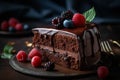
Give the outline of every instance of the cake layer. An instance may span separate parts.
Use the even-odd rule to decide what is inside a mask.
[[[45,48],[50,47],[54,49],[50,51],[53,51],[58,52],[56,51],[61,50],[68,51],[74,53],[78,53],[79,51],[78,47],[79,47],[78,41],[76,35],[65,31],[57,30],[53,29],[39,28],[41,29],[35,28],[33,31],[35,36],[34,37],[33,42],[34,40],[34,44],[36,44],[36,46],[40,47],[40,45],[43,45],[47,47]]]
[[[72,56],[68,56],[68,54],[66,53],[60,54],[59,52],[57,53],[52,52],[47,49],[41,49],[42,53],[44,53],[43,56],[45,57],[43,58],[51,61],[64,67],[65,67],[76,70],[89,70],[94,69],[98,66],[95,64],[97,64],[100,58],[99,54],[101,53],[96,53],[96,55],[94,57],[88,56],[85,58],[85,62],[83,57],[82,56],[81,61],[77,60],[74,60],[76,59]],[[78,64],[81,62],[81,65]]]
[[[67,29],[60,30],[45,28],[37,28],[33,29],[34,36],[33,39],[33,45],[36,47],[38,47],[44,51],[49,51],[46,53],[46,57],[50,60],[65,67],[67,67],[73,69],[79,70],[88,69],[96,65],[99,60],[100,60],[100,39],[99,32],[95,25],[94,26],[89,25],[85,28],[81,28]],[[81,30],[82,29],[84,30]]]

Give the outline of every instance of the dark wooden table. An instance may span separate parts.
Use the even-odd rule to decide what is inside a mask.
[[[37,77],[24,74],[21,73],[14,70],[9,64],[9,60],[7,59],[0,59],[0,80],[48,80],[47,76],[46,78]],[[1,54],[4,47],[8,42],[15,42],[15,44],[14,48],[17,50],[21,50],[21,49],[29,51],[29,48],[25,46],[25,42],[28,41],[28,42],[32,42],[32,40],[33,34],[32,34],[28,36],[19,36],[21,37],[17,36],[16,37],[8,36],[3,35],[5,36],[0,35],[0,54]],[[101,34],[102,40],[107,40],[111,39],[115,40],[120,41],[120,25],[115,25],[117,24],[110,25],[106,24],[104,25],[99,25],[99,27]],[[109,76],[105,79],[108,80],[120,80],[120,69],[119,69],[120,67],[114,69],[110,72]],[[76,80],[98,80],[98,79],[97,75],[90,75],[92,76],[87,76],[83,78],[77,79],[73,79]],[[37,24],[38,27],[45,27],[45,25]],[[119,54],[120,53],[118,49],[117,54]],[[51,80],[55,80],[53,79],[55,78],[51,79]],[[116,48],[119,49],[120,49],[120,48]]]

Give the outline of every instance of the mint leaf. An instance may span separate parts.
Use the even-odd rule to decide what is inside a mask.
[[[92,7],[92,8],[85,12],[83,14],[86,19],[86,22],[90,22],[95,18],[96,14],[94,7]]]
[[[13,48],[13,46],[9,45],[5,45],[2,53],[1,56],[2,59],[9,59],[13,56],[12,52]]]
[[[12,54],[8,53],[10,54],[6,53],[2,53],[1,58],[4,59],[9,59],[14,55]]]

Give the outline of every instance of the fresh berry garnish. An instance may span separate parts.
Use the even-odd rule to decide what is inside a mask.
[[[69,10],[68,10],[66,11],[65,11],[61,13],[61,17],[65,19],[72,19],[73,15],[73,12]]]
[[[109,73],[109,71],[107,67],[105,66],[102,66],[98,67],[97,71],[98,77],[103,79],[107,77]]]
[[[7,21],[3,21],[1,24],[1,30],[6,31],[7,31],[9,26]]]
[[[36,56],[42,57],[40,50],[36,49],[38,48],[34,48],[29,52],[28,57],[28,59],[32,59],[35,55]]]
[[[18,31],[22,31],[23,29],[23,25],[21,23],[17,23],[19,24],[16,24],[15,29]]]
[[[55,27],[59,29],[62,28],[63,28],[63,21],[64,19],[60,17],[56,17],[52,19],[52,23]]]
[[[27,59],[27,55],[25,51],[21,50],[17,53],[16,58],[17,60],[21,62],[25,62]]]
[[[83,15],[79,13],[75,13],[73,16],[72,20],[74,24],[74,26],[79,27],[84,27],[85,25],[86,20],[84,16]]]
[[[26,24],[23,26],[24,31],[25,30],[29,30],[30,28],[30,26]]]
[[[46,70],[47,71],[51,71],[55,68],[55,64],[54,63],[49,61],[50,62],[45,63],[44,66]]]
[[[31,61],[32,66],[35,67],[39,67],[41,64],[41,57],[38,56],[34,56]]]
[[[8,31],[11,32],[15,32],[16,31],[14,27],[9,27]]]
[[[65,28],[73,28],[73,24],[72,20],[64,20],[63,25]]]
[[[15,27],[18,22],[19,21],[15,18],[10,18],[8,22],[9,24],[9,26]]]

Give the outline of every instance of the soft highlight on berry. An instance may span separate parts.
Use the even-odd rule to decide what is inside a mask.
[[[102,66],[98,67],[97,71],[98,77],[103,79],[107,77],[109,75],[109,71],[107,67],[105,66]]]
[[[85,23],[86,21],[85,17],[81,14],[79,13],[75,13],[73,16],[72,20],[74,24],[75,27],[85,27]]]

